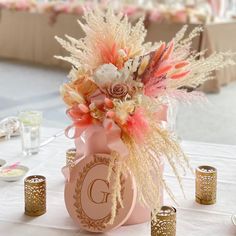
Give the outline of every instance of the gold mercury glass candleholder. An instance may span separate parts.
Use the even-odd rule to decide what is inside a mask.
[[[47,212],[46,211],[46,179],[44,176],[36,175],[35,175],[27,177],[24,181],[25,195],[25,214],[29,216],[38,216],[42,215]]]
[[[151,228],[151,236],[175,236],[176,234],[176,210],[174,207],[166,206],[162,206],[161,210],[153,216],[152,215]]]
[[[74,148],[70,148],[72,149],[68,149],[66,152],[66,165],[72,167],[73,167],[76,155],[76,149]]]
[[[208,205],[215,204],[216,202],[217,182],[217,172],[216,168],[209,166],[199,166],[196,170],[196,182],[195,186],[196,190],[195,196],[196,198],[196,202],[197,202],[204,205]]]

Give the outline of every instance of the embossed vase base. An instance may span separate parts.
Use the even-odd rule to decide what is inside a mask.
[[[116,211],[116,216],[113,224],[107,224],[111,218],[112,203],[111,202],[111,195],[114,177],[113,179],[112,177],[115,173],[114,169],[111,176],[111,183],[107,181],[108,171],[111,159],[110,155],[104,154],[94,155],[88,156],[80,161],[72,170],[70,176],[70,181],[66,183],[65,190],[65,201],[67,209],[71,217],[78,225],[82,229],[91,232],[105,232],[123,225],[128,219],[133,211],[135,206],[137,195],[137,191],[133,178],[129,173],[125,176],[121,176],[121,196],[123,201],[124,209],[119,204]]]
[[[147,208],[143,206],[139,203],[136,203],[131,215],[130,215],[128,219],[123,225],[124,226],[139,224],[147,222],[150,222],[151,218],[151,211]]]

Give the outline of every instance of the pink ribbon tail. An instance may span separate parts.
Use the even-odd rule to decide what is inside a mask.
[[[106,131],[107,141],[107,145],[110,150],[113,151],[117,152],[123,160],[129,156],[129,152],[126,146],[122,140],[121,137],[121,129],[117,126],[113,120],[109,119],[105,119],[103,123],[103,125]]]

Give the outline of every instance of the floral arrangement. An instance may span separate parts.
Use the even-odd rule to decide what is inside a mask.
[[[183,27],[173,40],[168,43],[162,42],[153,44],[144,42],[146,34],[142,18],[138,21],[136,25],[132,26],[127,17],[122,14],[117,15],[110,7],[106,12],[97,8],[86,12],[84,16],[85,24],[78,22],[87,36],[78,40],[66,35],[66,40],[56,37],[59,43],[71,54],[67,57],[56,57],[69,62],[73,65],[67,82],[61,86],[61,94],[68,107],[67,113],[74,123],[66,131],[68,136],[74,127],[76,131],[72,138],[78,138],[82,132],[91,126],[103,127],[108,133],[113,132],[113,137],[110,141],[109,149],[112,160],[109,173],[114,167],[116,171],[115,182],[112,193],[112,216],[110,223],[114,220],[116,213],[116,208],[119,203],[122,207],[120,178],[121,174],[129,170],[132,174],[136,182],[140,202],[151,209],[159,209],[160,205],[158,185],[164,187],[174,201],[174,195],[168,187],[161,173],[161,164],[165,159],[170,165],[182,188],[181,177],[184,171],[190,168],[188,160],[177,141],[163,125],[163,121],[166,121],[167,98],[177,99],[183,102],[187,102],[204,97],[200,92],[188,92],[182,88],[195,88],[207,80],[212,79],[211,72],[215,70],[234,63],[231,53],[215,53],[207,58],[203,58],[204,52],[191,52],[192,39],[200,33],[202,29],[198,27],[191,32],[188,37],[184,39],[187,27]],[[153,177],[154,173],[158,180],[158,184]],[[111,178],[110,173],[107,179]]]

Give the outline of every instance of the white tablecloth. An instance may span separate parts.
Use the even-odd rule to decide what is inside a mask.
[[[14,183],[0,182],[0,236],[52,236],[61,235],[69,236],[76,235],[83,236],[91,234],[80,231],[71,220],[65,208],[63,195],[64,179],[60,171],[65,162],[65,152],[68,148],[73,147],[73,142],[64,137],[60,137],[49,145],[43,148],[39,154],[31,157],[24,157],[20,154],[21,148],[19,139],[7,141],[0,141],[0,158],[7,160],[8,164],[18,161],[30,168],[28,175],[35,174],[44,175],[47,179],[47,213],[39,217],[29,217],[24,215],[24,193],[23,180]],[[166,179],[174,191],[179,205],[177,208],[177,236],[204,236],[208,235],[221,236],[231,236],[236,235],[236,226],[233,226],[230,218],[232,213],[236,211],[236,146],[212,144],[193,142],[183,142],[182,144],[185,151],[190,156],[193,167],[203,164],[207,164],[215,166],[218,170],[218,195],[217,204],[210,206],[205,206],[195,203],[194,198],[194,177],[189,172],[184,178],[184,183],[187,199],[184,199],[174,177],[166,166]],[[138,225],[123,227],[103,235],[109,236],[112,235],[116,236],[120,235],[125,236],[146,236],[150,235],[150,223],[147,223]],[[56,129],[43,129],[43,137],[46,138],[57,132]],[[165,203],[169,205],[169,200],[165,196]]]

